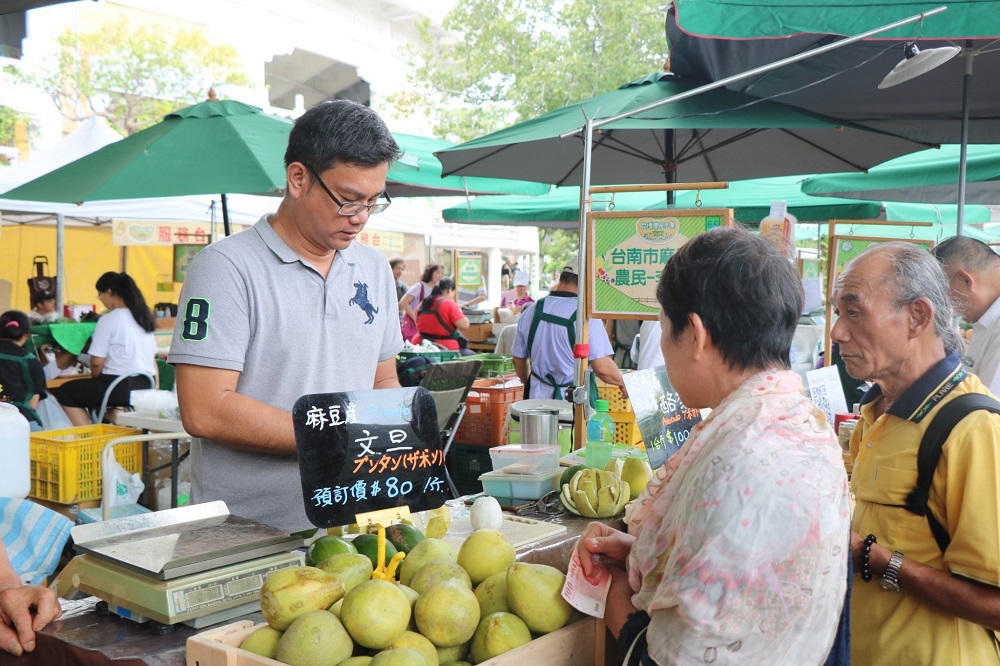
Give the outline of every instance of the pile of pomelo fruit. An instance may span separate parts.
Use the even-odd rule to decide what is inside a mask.
[[[566,575],[551,566],[515,562],[515,548],[498,529],[475,529],[457,551],[442,539],[428,536],[412,525],[393,525],[385,529],[384,559],[378,560],[378,535],[359,534],[352,542],[337,536],[325,536],[313,543],[306,555],[309,565],[278,570],[267,577],[261,590],[261,610],[267,622],[247,637],[240,647],[294,666],[456,666],[479,663],[529,642],[532,638],[559,629],[580,615],[560,596]]]

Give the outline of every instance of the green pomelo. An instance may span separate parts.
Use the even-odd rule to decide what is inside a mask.
[[[578,472],[586,468],[586,466],[581,464],[574,465],[566,469],[562,474],[560,478],[560,490],[565,485],[569,483],[573,476]]]
[[[574,609],[561,595],[566,575],[554,567],[540,564],[516,563],[507,570],[507,602],[512,612],[524,621],[530,630],[538,635],[557,630],[567,623]]]
[[[475,530],[462,544],[457,555],[457,563],[467,571],[473,585],[477,585],[493,574],[506,571],[516,560],[516,554],[514,546],[501,531],[490,529]]]
[[[400,571],[400,582],[406,585],[410,585],[411,580],[423,565],[433,560],[443,559],[455,562],[457,558],[457,554],[452,546],[440,539],[432,538],[426,538],[411,549],[403,561]]]
[[[393,524],[386,528],[386,537],[394,546],[397,550],[408,554],[416,545],[425,539],[424,534],[414,526],[405,524]]]
[[[358,585],[345,596],[341,611],[341,620],[355,642],[364,647],[381,650],[390,645],[405,631],[409,623],[411,614],[411,606],[407,597],[394,583],[381,580],[371,580]]]
[[[424,592],[417,601],[414,610],[419,631],[438,647],[450,647],[463,644],[471,639],[478,625],[480,617],[479,604],[472,590],[461,581],[450,580],[434,585]]]
[[[374,569],[378,567],[378,536],[374,534],[361,534],[354,538],[353,543],[359,553],[367,556],[372,563]],[[384,565],[388,564],[397,551],[390,541],[386,540],[385,546]]]
[[[342,598],[330,606],[328,610],[338,617],[338,620],[340,617],[340,613],[342,606],[343,602],[343,598]]]
[[[454,561],[442,559],[429,561],[417,571],[410,582],[412,589],[421,594],[434,585],[447,580],[454,580],[462,582],[471,590],[472,584],[470,577],[464,568]]]
[[[512,613],[498,612],[485,617],[480,622],[471,643],[471,659],[476,663],[482,662],[520,646],[532,640],[529,628],[521,619]]]
[[[403,649],[411,649],[420,653],[428,666],[438,666],[439,662],[437,649],[431,641],[421,634],[411,631],[406,631],[386,649],[388,650]]]
[[[260,596],[261,611],[269,625],[281,631],[285,631],[295,618],[310,611],[326,609],[343,596],[345,591],[343,580],[314,567],[296,566],[277,570],[270,573],[261,587]]]
[[[371,560],[364,554],[354,552],[352,553],[336,553],[320,561],[316,566],[322,570],[338,577],[343,581],[346,593],[361,583],[371,579],[373,568]]]
[[[479,602],[482,617],[498,612],[510,612],[506,597],[507,593],[506,570],[489,576],[475,588],[475,594]]]
[[[369,656],[356,656],[348,659],[340,664],[339,666],[369,666],[373,658]]]
[[[469,643],[464,643],[460,645],[449,647],[436,647],[439,664],[445,664],[462,660],[469,654]]]
[[[423,656],[419,651],[408,648],[385,650],[376,654],[372,659],[368,666],[428,666]]]
[[[246,650],[255,654],[274,659],[276,654],[278,642],[282,636],[282,632],[268,625],[263,625],[246,637],[240,645],[240,649]]]
[[[278,643],[275,658],[280,661],[291,666],[337,666],[351,656],[354,648],[351,638],[338,618],[326,610],[316,610],[297,617],[284,633]]]
[[[322,561],[332,555],[339,553],[357,553],[356,548],[348,541],[338,536],[326,535],[316,540],[308,547],[306,555],[306,563],[310,566],[316,566]]]

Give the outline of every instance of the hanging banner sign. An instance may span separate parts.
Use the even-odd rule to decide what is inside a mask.
[[[404,388],[305,395],[294,404],[293,415],[305,512],[311,523],[319,527],[354,524],[358,514],[406,506],[411,512],[437,508],[447,500],[445,466],[434,400],[426,388]]]
[[[359,233],[356,238],[360,243],[388,253],[399,253],[403,252],[404,246],[404,234],[400,232],[383,231],[373,230],[367,230]]]
[[[690,436],[692,428],[702,420],[700,410],[686,407],[672,387],[665,372],[665,367],[661,366],[622,374],[644,443],[651,468],[656,469],[677,452]]]
[[[732,226],[734,217],[732,209],[697,209],[693,210],[590,212],[588,227],[590,255],[588,259],[587,291],[588,317],[638,319],[656,319],[659,309],[655,295],[657,284],[664,265],[670,257],[692,237],[718,226]]]
[[[211,225],[207,223],[193,223],[119,219],[115,219],[112,226],[112,241],[114,246],[162,246],[179,244],[186,245],[207,245],[211,237]]]

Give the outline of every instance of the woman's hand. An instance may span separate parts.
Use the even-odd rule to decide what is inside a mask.
[[[43,628],[52,620],[61,616],[62,612],[55,591],[44,587],[24,585],[5,585],[0,588],[0,649],[17,656],[35,649],[35,633]]]
[[[592,575],[594,566],[592,555],[596,554],[601,556],[606,560],[624,566],[635,539],[630,535],[610,527],[601,522],[590,522],[577,542],[576,548],[584,574],[589,579]]]

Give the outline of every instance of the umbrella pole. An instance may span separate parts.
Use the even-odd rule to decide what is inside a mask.
[[[222,211],[224,228],[224,234],[226,237],[230,236],[231,230],[227,199],[227,195],[223,193],[221,196]]]
[[[586,314],[587,293],[591,282],[590,277],[592,273],[587,261],[587,225],[590,206],[591,163],[593,143],[593,119],[588,117],[584,127],[584,148],[581,190],[580,221],[579,231],[578,298],[576,323],[577,331],[577,345],[574,349],[575,367],[575,385],[573,389],[572,401],[574,405],[574,449],[580,449],[584,447],[586,431],[586,409],[588,402],[588,384],[586,380],[587,362],[589,355],[589,348],[587,335],[588,322]]]
[[[61,211],[56,214],[57,225],[56,226],[56,286],[57,312],[60,316],[64,316],[66,274],[65,273],[65,219],[64,215]]]
[[[961,129],[960,149],[956,235],[963,236],[964,214],[964,208],[966,196],[967,174],[966,163],[968,142],[969,108],[971,93],[973,61],[975,57],[971,40],[967,40],[965,51],[965,70],[963,82]]]

